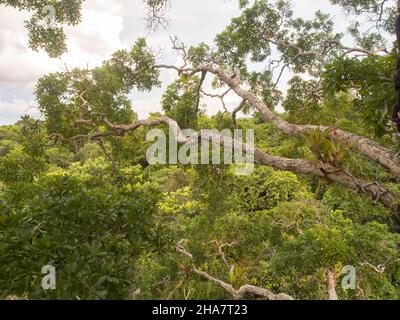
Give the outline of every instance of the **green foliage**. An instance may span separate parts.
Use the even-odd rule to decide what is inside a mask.
[[[396,56],[393,54],[389,56],[381,57],[371,56],[362,60],[354,58],[339,57],[328,67],[324,75],[324,88],[328,97],[340,92],[352,92],[357,88],[357,94],[352,94],[353,102],[353,108],[360,113],[367,128],[373,130],[377,136],[381,136],[386,132],[385,129],[390,118],[392,107],[395,103],[396,98],[392,78],[396,63]]]
[[[65,148],[61,147],[51,147],[53,148],[48,148],[45,152],[45,157],[48,163],[51,164],[55,165],[62,168],[66,168],[71,164],[74,162],[74,154],[70,151]]]
[[[299,76],[295,76],[288,83],[290,87],[283,105],[285,109],[289,114],[289,118],[293,119],[302,124],[310,124],[317,123],[319,119],[317,118],[319,114],[321,107],[320,103],[319,86],[316,80],[310,80],[306,81]]]
[[[258,211],[267,210],[275,207],[281,202],[290,201],[300,186],[297,178],[293,173],[275,171],[265,167],[261,167],[256,169],[251,176],[244,176],[236,178],[233,197],[235,205],[244,213],[250,213]]]
[[[198,93],[197,90],[200,78],[195,77],[191,78],[181,77],[170,85],[168,87],[162,98],[162,107],[167,116],[177,121],[182,129],[190,128],[191,129],[195,129],[196,127],[198,111],[196,102]]]
[[[56,1],[52,0],[44,3],[42,1],[32,0],[17,1],[13,0],[1,0],[0,5],[4,5],[13,7],[19,10],[26,10],[32,13],[31,17],[25,24],[29,34],[29,44],[32,49],[36,51],[43,49],[48,53],[50,57],[58,57],[67,51],[66,42],[66,36],[64,32],[63,25],[75,25],[79,23],[81,18],[81,12],[83,0],[60,0]],[[54,21],[49,21],[48,17],[49,11],[45,6],[52,5],[55,11]],[[47,22],[54,23],[54,26],[47,25]]]
[[[145,39],[139,38],[130,51],[122,50],[113,54],[112,58],[99,67],[92,70],[75,69],[68,72],[49,74],[40,79],[37,85],[36,94],[41,113],[45,115],[48,133],[62,135],[65,140],[75,136],[88,134],[95,129],[88,124],[79,126],[76,121],[83,120],[94,120],[87,117],[93,117],[93,113],[97,113],[101,124],[105,125],[103,117],[114,123],[130,123],[136,116],[132,109],[132,105],[128,95],[134,88],[140,91],[149,91],[154,86],[159,86],[158,76],[160,72],[154,68],[154,57],[147,47]]]
[[[330,2],[333,4],[337,4],[345,8],[348,13],[357,16],[367,16],[368,20],[372,21],[375,25],[378,31],[382,30],[394,33],[394,22],[397,10],[395,1],[389,2],[390,1],[370,0],[331,0]],[[368,37],[368,32],[366,34]]]
[[[312,21],[294,17],[290,2],[281,0],[277,1],[270,1],[258,0],[251,4],[242,2],[243,10],[240,16],[232,19],[231,23],[225,30],[216,37],[216,43],[218,47],[218,57],[226,64],[234,68],[240,68],[243,75],[247,69],[245,63],[249,57],[252,62],[265,62],[272,54],[270,40],[277,44],[277,49],[284,54],[283,62],[291,65],[295,73],[309,72],[317,75],[321,70],[321,66],[315,56],[310,55],[300,56],[295,47],[287,47],[288,42],[300,47],[305,51],[324,52],[325,40],[338,41],[342,38],[341,34],[334,33],[332,20],[328,15],[318,11]]]
[[[396,289],[398,279],[387,286],[391,275],[395,275],[397,266],[399,238],[397,234],[391,234],[386,226],[375,222],[362,225],[354,223],[349,219],[344,218],[340,211],[328,212],[324,209],[308,204],[298,204],[298,209],[292,208],[290,212],[285,204],[272,212],[273,226],[276,231],[272,234],[280,235],[274,239],[275,253],[271,262],[272,271],[278,274],[285,288],[293,292],[297,292],[296,296],[323,300],[326,296],[326,270],[341,270],[343,266],[348,265],[355,266],[359,277],[369,283],[368,286],[374,287],[375,293],[369,292],[361,298],[375,299],[379,296],[398,300],[398,293]],[[376,275],[365,268],[360,269],[357,265],[367,262],[374,266],[386,263],[387,273],[378,281]],[[339,292],[345,296],[350,293],[355,295],[357,292]],[[383,277],[386,284],[381,286]],[[383,251],[376,250],[379,246]]]
[[[43,160],[37,161],[33,161],[30,155],[26,153],[22,146],[16,146],[13,150],[9,151],[6,155],[0,158],[0,180],[7,182],[17,182],[32,181],[36,175],[37,175],[45,168],[45,164]]]
[[[309,132],[305,137],[306,140],[310,149],[313,153],[316,159],[326,163],[330,163],[336,167],[340,168],[344,158],[346,154],[346,151],[335,134],[335,130],[333,128],[329,128],[322,132],[318,129],[315,129]]]
[[[391,212],[380,206],[375,206],[360,195],[354,196],[346,189],[333,184],[323,190],[321,203],[309,192],[310,181],[294,174],[257,166],[251,176],[236,176],[232,167],[219,166],[177,167],[151,167],[129,166],[129,152],[134,145],[134,137],[127,136],[115,169],[104,159],[102,150],[94,143],[89,143],[76,150],[59,145],[45,146],[35,163],[22,145],[24,126],[19,125],[17,130],[12,130],[3,136],[13,142],[7,153],[0,158],[0,294],[3,298],[11,294],[30,299],[62,298],[67,299],[231,299],[223,289],[191,272],[192,263],[176,251],[176,244],[182,239],[187,239],[186,247],[194,255],[196,267],[236,287],[247,284],[264,287],[276,292],[286,292],[298,298],[311,299],[326,299],[326,269],[335,269],[339,273],[343,265],[355,265],[358,283],[364,293],[336,288],[341,299],[397,299],[399,286],[398,235],[390,232],[388,227],[396,228]],[[280,154],[294,142],[283,137],[269,124],[258,125],[249,119],[240,119],[239,124],[255,128],[257,132],[271,138],[262,146]],[[57,290],[44,292],[41,287],[41,268],[48,264],[55,265],[57,272]],[[201,116],[200,126],[224,126],[222,118]],[[226,261],[235,267],[231,273],[218,252],[222,243]],[[385,274],[377,274],[371,266],[385,265]],[[30,134],[46,134],[42,131],[29,130]],[[41,162],[43,167],[31,168]],[[138,287],[142,293],[134,295]],[[292,154],[300,152],[294,148]]]
[[[333,210],[340,210],[343,214],[343,216],[350,219],[354,222],[362,225],[374,221],[387,224],[392,214],[384,208],[378,205],[371,205],[364,195],[359,194],[355,194],[336,184],[330,184],[328,187],[323,196],[322,203],[328,206]]]
[[[202,65],[207,59],[210,54],[210,48],[207,44],[203,43],[202,43],[195,47],[193,46],[189,48],[188,53],[188,59],[190,60],[194,67],[198,67]]]
[[[150,166],[144,173],[149,176],[150,181],[157,183],[161,187],[163,191],[168,193],[177,191],[186,187],[190,184],[190,180],[191,176],[190,172],[185,171],[183,168],[173,166],[165,167],[158,168],[154,171]]]
[[[131,91],[149,91],[160,83],[154,55],[142,37],[128,50],[119,50],[100,66],[92,69],[77,69],[45,75],[37,84],[36,95],[43,121],[24,117],[14,126],[0,127],[0,299],[12,295],[32,299],[232,299],[223,288],[193,273],[193,266],[237,288],[247,283],[278,292],[284,292],[298,299],[325,299],[327,295],[327,271],[335,272],[337,293],[341,299],[400,299],[399,220],[390,210],[373,203],[363,195],[350,193],[348,188],[316,178],[256,165],[251,176],[237,176],[234,165],[171,166],[149,166],[145,157],[148,144],[144,141],[149,128],[141,128],[123,135],[117,124],[129,124],[138,119],[131,100]],[[275,156],[323,161],[356,174],[367,181],[380,181],[400,195],[399,182],[372,161],[367,160],[350,147],[344,147],[334,128],[346,130],[366,137],[377,136],[384,146],[393,144],[386,132],[390,109],[395,99],[391,76],[397,55],[360,57],[340,55],[337,47],[344,35],[335,33],[332,18],[320,11],[310,20],[295,17],[288,1],[239,0],[241,12],[215,39],[215,49],[204,43],[187,48],[187,66],[196,68],[206,63],[232,73],[240,69],[242,86],[260,97],[273,110],[274,106],[284,106],[285,113],[278,115],[291,123],[323,125],[330,128],[324,131],[314,130],[300,139],[284,135],[271,123],[264,123],[262,117],[248,101],[242,112],[253,117],[237,119],[238,128],[254,129],[257,147]],[[170,116],[183,128],[233,129],[232,113],[226,112],[207,116],[198,104],[201,78],[182,73],[178,79],[167,87],[161,101],[163,111],[150,117]],[[44,15],[40,1],[0,1],[1,4],[30,11],[34,15],[27,25],[32,49],[45,48],[52,57],[65,51],[65,37],[61,25],[79,23],[81,1],[60,1],[56,3],[57,29],[44,29],[38,24]],[[331,0],[336,4],[346,6],[348,13],[373,19],[378,13],[375,0]],[[350,25],[349,35],[369,50],[376,50],[382,43],[381,35],[364,31],[360,24]],[[275,53],[282,54],[282,74],[288,67],[293,74],[285,99],[277,87]],[[57,289],[52,291],[41,290],[42,266],[55,265],[57,273]],[[348,264],[357,270],[357,290],[344,290],[340,285],[342,268]],[[151,9],[155,23],[160,23],[168,1],[152,0],[144,3]],[[390,31],[393,5],[385,4],[382,14],[389,22],[376,21],[376,29]],[[177,252],[175,247],[182,238],[194,261]],[[93,135],[110,133],[118,135],[96,140]],[[213,88],[222,88],[222,83],[215,77],[212,82]],[[252,70],[258,63],[270,68]]]
[[[18,123],[21,129],[21,138],[20,143],[24,148],[25,152],[31,156],[33,161],[37,161],[39,159],[43,156],[45,147],[47,140],[47,135],[44,129],[43,123],[41,121],[32,119],[28,116],[23,116]]]
[[[18,143],[14,141],[10,140],[1,140],[0,143],[0,157],[2,157],[6,155],[7,154],[18,146]]]
[[[244,68],[244,62],[249,55],[252,61],[256,62],[260,62],[266,59],[271,53],[269,44],[266,40],[274,35],[275,32],[279,30],[280,17],[290,17],[292,13],[286,1],[280,1],[276,4],[268,1],[255,1],[253,6],[244,9],[241,16],[233,19],[227,29],[216,37],[216,42],[219,50],[218,55],[220,59],[233,67]]]
[[[103,152],[98,144],[93,142],[88,142],[90,143],[87,143],[81,148],[79,150],[75,155],[75,158],[81,162],[82,163],[104,156],[104,152]]]
[[[15,212],[6,209],[10,204],[2,207],[0,229],[0,258],[1,262],[0,293],[3,297],[10,293],[20,295],[27,293],[30,298],[79,298],[84,299],[125,298],[134,287],[135,271],[135,262],[145,245],[150,246],[155,245],[152,230],[157,201],[160,195],[156,186],[143,181],[137,167],[123,169],[115,175],[110,175],[108,166],[98,159],[83,166],[74,165],[66,171],[61,170],[49,171],[30,186],[29,196],[24,198],[21,211]],[[41,288],[41,267],[47,264],[53,264],[57,269],[57,290],[45,293]]]

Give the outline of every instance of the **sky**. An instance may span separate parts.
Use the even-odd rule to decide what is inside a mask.
[[[78,26],[66,28],[68,52],[58,59],[49,58],[44,51],[34,52],[28,46],[27,32],[24,27],[24,21],[29,17],[29,13],[6,7],[0,6],[0,125],[13,124],[25,113],[35,117],[40,116],[35,106],[34,90],[37,80],[45,74],[75,67],[94,67],[110,57],[114,51],[130,47],[138,37],[145,36],[150,46],[161,53],[159,62],[175,64],[180,61],[171,49],[170,36],[176,36],[188,46],[203,42],[211,44],[216,34],[222,31],[229,23],[230,19],[240,14],[235,0],[172,0],[172,6],[169,12],[170,24],[168,28],[149,33],[145,29],[145,13],[142,0],[85,0],[82,13],[82,21]],[[149,93],[132,93],[133,106],[140,118],[146,118],[150,112],[161,111],[160,100],[166,85],[177,77],[173,71],[164,71],[161,78],[165,86]],[[339,9],[331,6],[328,0],[303,0],[293,1],[296,15],[303,17],[312,17],[314,12],[320,9],[335,16],[339,28],[343,25],[341,21],[345,18]],[[203,101],[207,106],[207,113],[212,114],[220,109],[220,103],[210,98]],[[230,96],[226,100],[228,108],[232,109],[237,106],[238,97]]]

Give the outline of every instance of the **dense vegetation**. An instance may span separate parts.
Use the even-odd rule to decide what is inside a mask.
[[[168,87],[161,100],[163,114],[151,114],[151,119],[167,116],[177,121],[181,128],[205,129],[254,128],[257,148],[276,159],[301,159],[312,165],[339,169],[337,173],[318,174],[299,170],[294,164],[291,170],[279,170],[279,165],[264,163],[258,159],[254,172],[247,176],[235,175],[235,165],[184,165],[150,166],[146,159],[146,134],[152,127],[142,126],[128,131],[124,125],[136,122],[137,116],[128,95],[132,90],[149,91],[159,84],[159,70],[165,66],[155,65],[155,58],[144,39],[138,39],[131,50],[118,51],[102,65],[90,70],[77,69],[47,75],[38,81],[35,96],[44,119],[36,120],[26,116],[14,125],[0,127],[0,298],[14,297],[30,299],[232,299],[232,294],[209,277],[221,280],[237,289],[244,285],[252,285],[277,293],[282,292],[296,299],[332,299],[332,290],[342,299],[400,299],[400,213],[387,201],[400,198],[399,171],[386,166],[340,136],[343,131],[371,139],[390,152],[392,161],[397,161],[400,148],[399,138],[387,121],[396,96],[391,80],[396,61],[396,52],[388,50],[385,54],[374,54],[384,40],[375,34],[363,35],[352,28],[358,51],[365,48],[362,56],[356,56],[339,44],[343,35],[334,33],[333,23],[329,16],[319,12],[312,21],[295,18],[287,1],[254,1],[239,1],[243,11],[215,40],[216,52],[204,43],[196,47],[184,48],[174,41],[175,47],[187,61],[187,65],[179,68],[180,78]],[[214,88],[229,87],[240,95],[237,83],[226,79],[223,72],[239,74],[245,89],[260,97],[260,101],[243,92],[242,111],[249,116],[236,119],[229,111],[207,116],[197,99],[202,84],[201,75],[206,71],[212,75]],[[271,68],[261,72],[252,70],[245,62],[267,63],[271,55],[271,43],[275,44],[294,74],[287,95],[279,91]],[[294,135],[270,116],[264,104],[272,107],[281,104],[286,111],[278,117],[286,123],[317,127]],[[43,265],[53,265],[57,271],[57,289],[45,291],[41,286]],[[343,5],[355,5],[355,14],[380,14],[366,8],[380,5],[375,1],[331,1]],[[345,265],[356,268],[356,288],[345,290],[341,284]],[[344,177],[348,171],[354,179],[380,183],[353,188]],[[71,1],[71,23],[78,23],[81,1]],[[389,7],[382,19],[393,19],[393,8]],[[375,26],[392,33],[387,23]],[[377,185],[384,191],[380,196],[374,191]],[[165,123],[158,123],[158,129],[167,130]],[[325,52],[323,60],[316,52]],[[61,45],[57,48],[62,52],[67,48]],[[249,294],[246,298],[260,298]]]

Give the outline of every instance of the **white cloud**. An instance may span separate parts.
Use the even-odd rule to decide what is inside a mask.
[[[95,9],[90,9],[85,7],[82,13],[83,20],[77,27],[67,27],[66,32],[68,35],[68,52],[62,56],[62,60],[70,65],[84,67],[88,62],[91,66],[100,64],[104,60],[108,58],[115,50],[123,48],[123,44],[120,38],[120,34],[123,30],[123,17],[116,14],[106,6],[102,6]]]
[[[0,82],[19,83],[34,81],[43,74],[52,70],[48,62],[49,58],[43,53],[32,53],[28,46],[28,41],[24,24],[24,20],[28,17],[26,13],[22,12],[6,7],[0,7],[0,35]]]
[[[16,99],[10,102],[4,101],[0,101],[0,125],[3,125],[15,123],[22,115],[29,115],[36,118],[39,117],[39,113],[35,106],[34,101],[27,101],[19,99]]]
[[[123,29],[123,17],[119,15],[120,10],[116,10],[115,2],[104,1],[86,1],[82,14],[82,21],[78,26],[72,27],[66,27],[66,32],[68,36],[68,44],[69,52],[62,56],[61,60],[68,65],[76,67],[85,67],[88,62],[92,66],[100,63],[118,48],[122,48],[123,44],[119,37]],[[28,46],[27,32],[24,27],[24,20],[30,16],[25,12],[20,12],[12,8],[0,6],[0,83],[20,83],[36,81],[46,73],[53,72],[60,69],[62,65],[58,59],[50,59],[45,52],[33,52]]]

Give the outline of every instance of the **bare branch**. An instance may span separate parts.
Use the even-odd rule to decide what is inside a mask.
[[[348,54],[356,52],[371,56],[377,56],[382,52],[387,53],[387,52],[386,48],[382,48],[380,49],[376,52],[372,51],[359,47],[352,47],[346,46],[337,41],[333,40],[328,40],[327,43],[330,44],[335,47],[343,50],[345,54]]]
[[[197,115],[199,110],[200,101],[201,97],[201,89],[204,82],[206,78],[207,74],[207,72],[205,71],[203,72],[202,72],[201,76],[196,92],[197,97],[196,104],[195,114]]]
[[[274,40],[272,39],[267,39],[267,41],[279,47],[282,47],[288,49],[293,49],[297,51],[297,56],[301,57],[302,56],[314,56],[319,62],[324,63],[326,62],[325,58],[321,56],[321,52],[315,51],[305,51],[300,47],[298,45],[291,43],[287,43],[283,41]]]
[[[209,97],[213,98],[217,98],[220,99],[222,106],[224,110],[224,113],[228,113],[228,110],[225,103],[225,100],[224,100],[226,96],[231,90],[230,88],[223,93],[219,95],[217,94],[213,94],[207,93],[202,90],[201,91],[202,94]]]
[[[359,265],[364,266],[368,266],[374,270],[376,272],[380,274],[381,274],[385,273],[386,269],[387,268],[383,265],[381,265],[375,266],[368,262],[363,262],[365,263],[359,263]]]
[[[237,113],[241,111],[244,107],[246,103],[246,101],[247,100],[243,99],[238,107],[234,109],[232,113],[232,117],[233,123],[235,128],[237,128],[237,121],[236,119]]]
[[[336,281],[337,277],[336,273],[337,273],[335,269],[333,270],[328,270],[330,269],[326,270],[327,279],[328,291],[328,299],[331,300],[339,300],[336,290]]]
[[[163,29],[167,28],[168,24],[169,23],[167,18],[166,17],[166,11],[170,6],[170,1],[168,0],[144,0],[145,5],[146,4],[148,12],[147,19],[147,28],[150,30],[156,30],[160,27],[165,28]]]
[[[232,265],[228,263],[225,253],[223,250],[226,247],[231,247],[237,244],[237,242],[235,242],[228,244],[220,244],[217,240],[213,240],[212,243],[215,243],[218,247],[218,253],[224,263],[228,269],[230,274],[233,274],[235,269],[235,265],[233,263]]]
[[[235,300],[240,300],[244,298],[249,295],[254,295],[259,296],[265,298],[269,300],[295,300],[290,296],[284,293],[276,294],[272,293],[271,291],[266,289],[251,285],[245,285],[237,290],[231,285],[221,280],[216,278],[209,274],[196,268],[193,263],[192,271],[196,274],[218,285],[227,291],[228,293],[232,295]],[[193,262],[193,255],[186,250],[184,246],[184,240],[181,240],[176,247],[177,251],[189,258]]]

